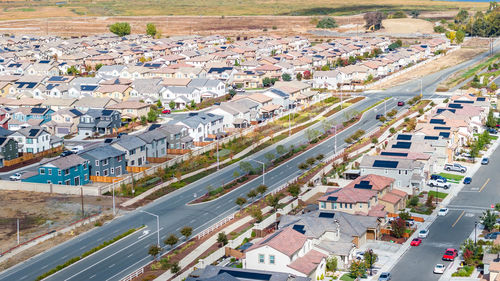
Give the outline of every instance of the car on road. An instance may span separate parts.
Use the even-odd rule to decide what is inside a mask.
[[[484,236],[485,238],[486,239],[490,239],[495,240],[499,235],[500,237],[500,232],[491,232],[493,233],[489,233]]]
[[[79,145],[76,146],[70,149],[70,151],[75,152],[73,153],[77,153],[83,150],[83,146]]]
[[[481,163],[482,165],[486,165],[489,164],[489,158],[485,157],[486,158],[482,158]]]
[[[67,150],[63,151],[60,155],[61,157],[65,157],[70,155],[73,154],[74,154],[74,152],[70,150]]]
[[[449,189],[451,186],[451,184],[446,182],[441,179],[438,179],[434,180],[429,180],[428,184],[430,187],[434,187],[434,186],[446,189]]]
[[[423,230],[421,230],[418,235],[419,238],[427,238],[428,234],[429,234],[429,230],[425,229]]]
[[[444,169],[447,171],[452,171],[464,173],[468,170],[467,169],[465,166],[455,163],[453,164],[445,164]]]
[[[441,208],[438,212],[438,216],[446,216],[449,211],[447,208]]]
[[[415,238],[411,241],[410,246],[418,246],[422,243],[422,239],[420,238]]]
[[[162,112],[162,114],[171,114],[171,110],[169,109],[164,109]]]
[[[445,270],[445,266],[442,264],[436,264],[436,266],[434,268],[433,273],[438,274],[443,274]]]
[[[378,279],[378,281],[387,281],[391,280],[391,274],[388,272],[385,272],[381,273],[381,274]]]
[[[447,179],[444,177],[440,175],[434,174],[432,174],[430,178],[431,180],[435,180],[440,179],[444,181],[445,182],[447,182]]]
[[[458,251],[456,249],[452,248],[447,248],[445,252],[442,257],[443,260],[449,261],[453,261],[458,255]]]
[[[470,177],[465,177],[463,181],[464,184],[471,184],[472,178]]]
[[[10,176],[9,179],[9,180],[13,181],[17,181],[21,180],[22,174],[26,173],[24,172],[19,172],[17,173],[16,173]]]
[[[400,106],[404,106],[405,104],[405,102],[403,101],[398,101],[397,105]]]

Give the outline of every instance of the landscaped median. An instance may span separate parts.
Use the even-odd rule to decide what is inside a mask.
[[[96,252],[116,242],[121,239],[126,237],[143,228],[145,226],[142,226],[138,228],[137,229],[133,228],[117,236],[110,240],[106,241],[99,245],[84,253],[80,256],[74,257],[68,260],[64,263],[59,265],[45,273],[39,276],[38,276],[36,280],[40,280],[44,279],[49,276],[54,274],[59,271],[75,263]]]

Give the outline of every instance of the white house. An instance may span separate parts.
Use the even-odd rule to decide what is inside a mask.
[[[28,153],[37,153],[42,152],[51,148],[50,142],[51,136],[44,128],[37,126],[33,126],[31,127],[23,128],[15,132],[8,137],[12,138],[19,143],[19,152]]]

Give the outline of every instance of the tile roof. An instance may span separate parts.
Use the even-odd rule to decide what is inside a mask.
[[[266,246],[268,246],[290,257],[291,256],[303,247],[304,243],[308,240],[306,236],[296,231],[291,228],[284,228],[286,229],[279,230],[274,233],[270,234],[266,236],[260,241],[252,246],[246,251],[250,251]]]
[[[307,253],[304,256],[300,257],[288,265],[288,267],[289,267],[302,273],[303,273],[308,276],[318,267],[322,260],[326,258],[328,256],[327,255],[315,250],[312,250]]]
[[[364,176],[359,177],[351,182],[343,188],[354,188],[355,185],[360,183],[362,181],[368,181],[371,186],[372,184],[372,190],[376,190],[379,191],[384,189],[392,184],[395,180],[392,178],[373,174],[369,174]]]

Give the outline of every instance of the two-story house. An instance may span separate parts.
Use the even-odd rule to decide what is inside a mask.
[[[38,125],[42,125],[47,122],[51,120],[52,116],[51,116],[54,112],[52,109],[44,107],[21,107],[16,109],[14,113],[12,113],[12,119],[23,122],[27,122],[32,119],[37,120]]]
[[[77,109],[71,108],[64,108],[66,109],[61,109],[57,111],[52,114],[52,120],[44,124],[43,123],[43,127],[47,128],[48,132],[54,135],[61,137],[71,134],[77,133],[78,129],[78,126],[80,122],[80,117],[84,114]]]
[[[31,127],[23,128],[15,132],[8,137],[11,138],[18,142],[18,151],[24,153],[37,153],[45,151],[51,148],[51,135],[44,128],[37,126],[33,126]]]
[[[89,136],[96,134],[110,134],[116,129],[121,128],[121,116],[118,111],[106,109],[102,110],[98,109],[89,109],[84,115],[80,116],[80,121],[77,127],[78,129],[78,135]]]
[[[167,149],[189,149],[193,147],[193,138],[189,136],[189,131],[186,127],[178,125],[168,124],[156,129],[161,133],[166,136],[167,145]]]
[[[111,146],[117,149],[125,152],[126,166],[134,166],[138,167],[143,166],[146,162],[146,154],[147,156],[146,147],[147,143],[140,138],[136,136],[123,136],[111,144]]]
[[[146,143],[146,158],[162,158],[167,156],[167,136],[164,132],[157,129],[153,129],[138,135],[136,135]]]
[[[117,177],[119,177],[125,173],[126,173],[126,165],[125,152],[121,150],[115,148],[109,145],[105,145],[87,150],[80,153],[79,156],[89,161],[90,169],[90,176]]]
[[[13,138],[1,137],[0,138],[0,167],[4,167],[4,160],[11,160],[18,157],[18,144]]]
[[[47,183],[70,185],[78,186],[89,183],[89,161],[75,154],[74,154],[63,157],[54,158],[40,165],[38,169],[37,174],[23,179],[24,182]]]

